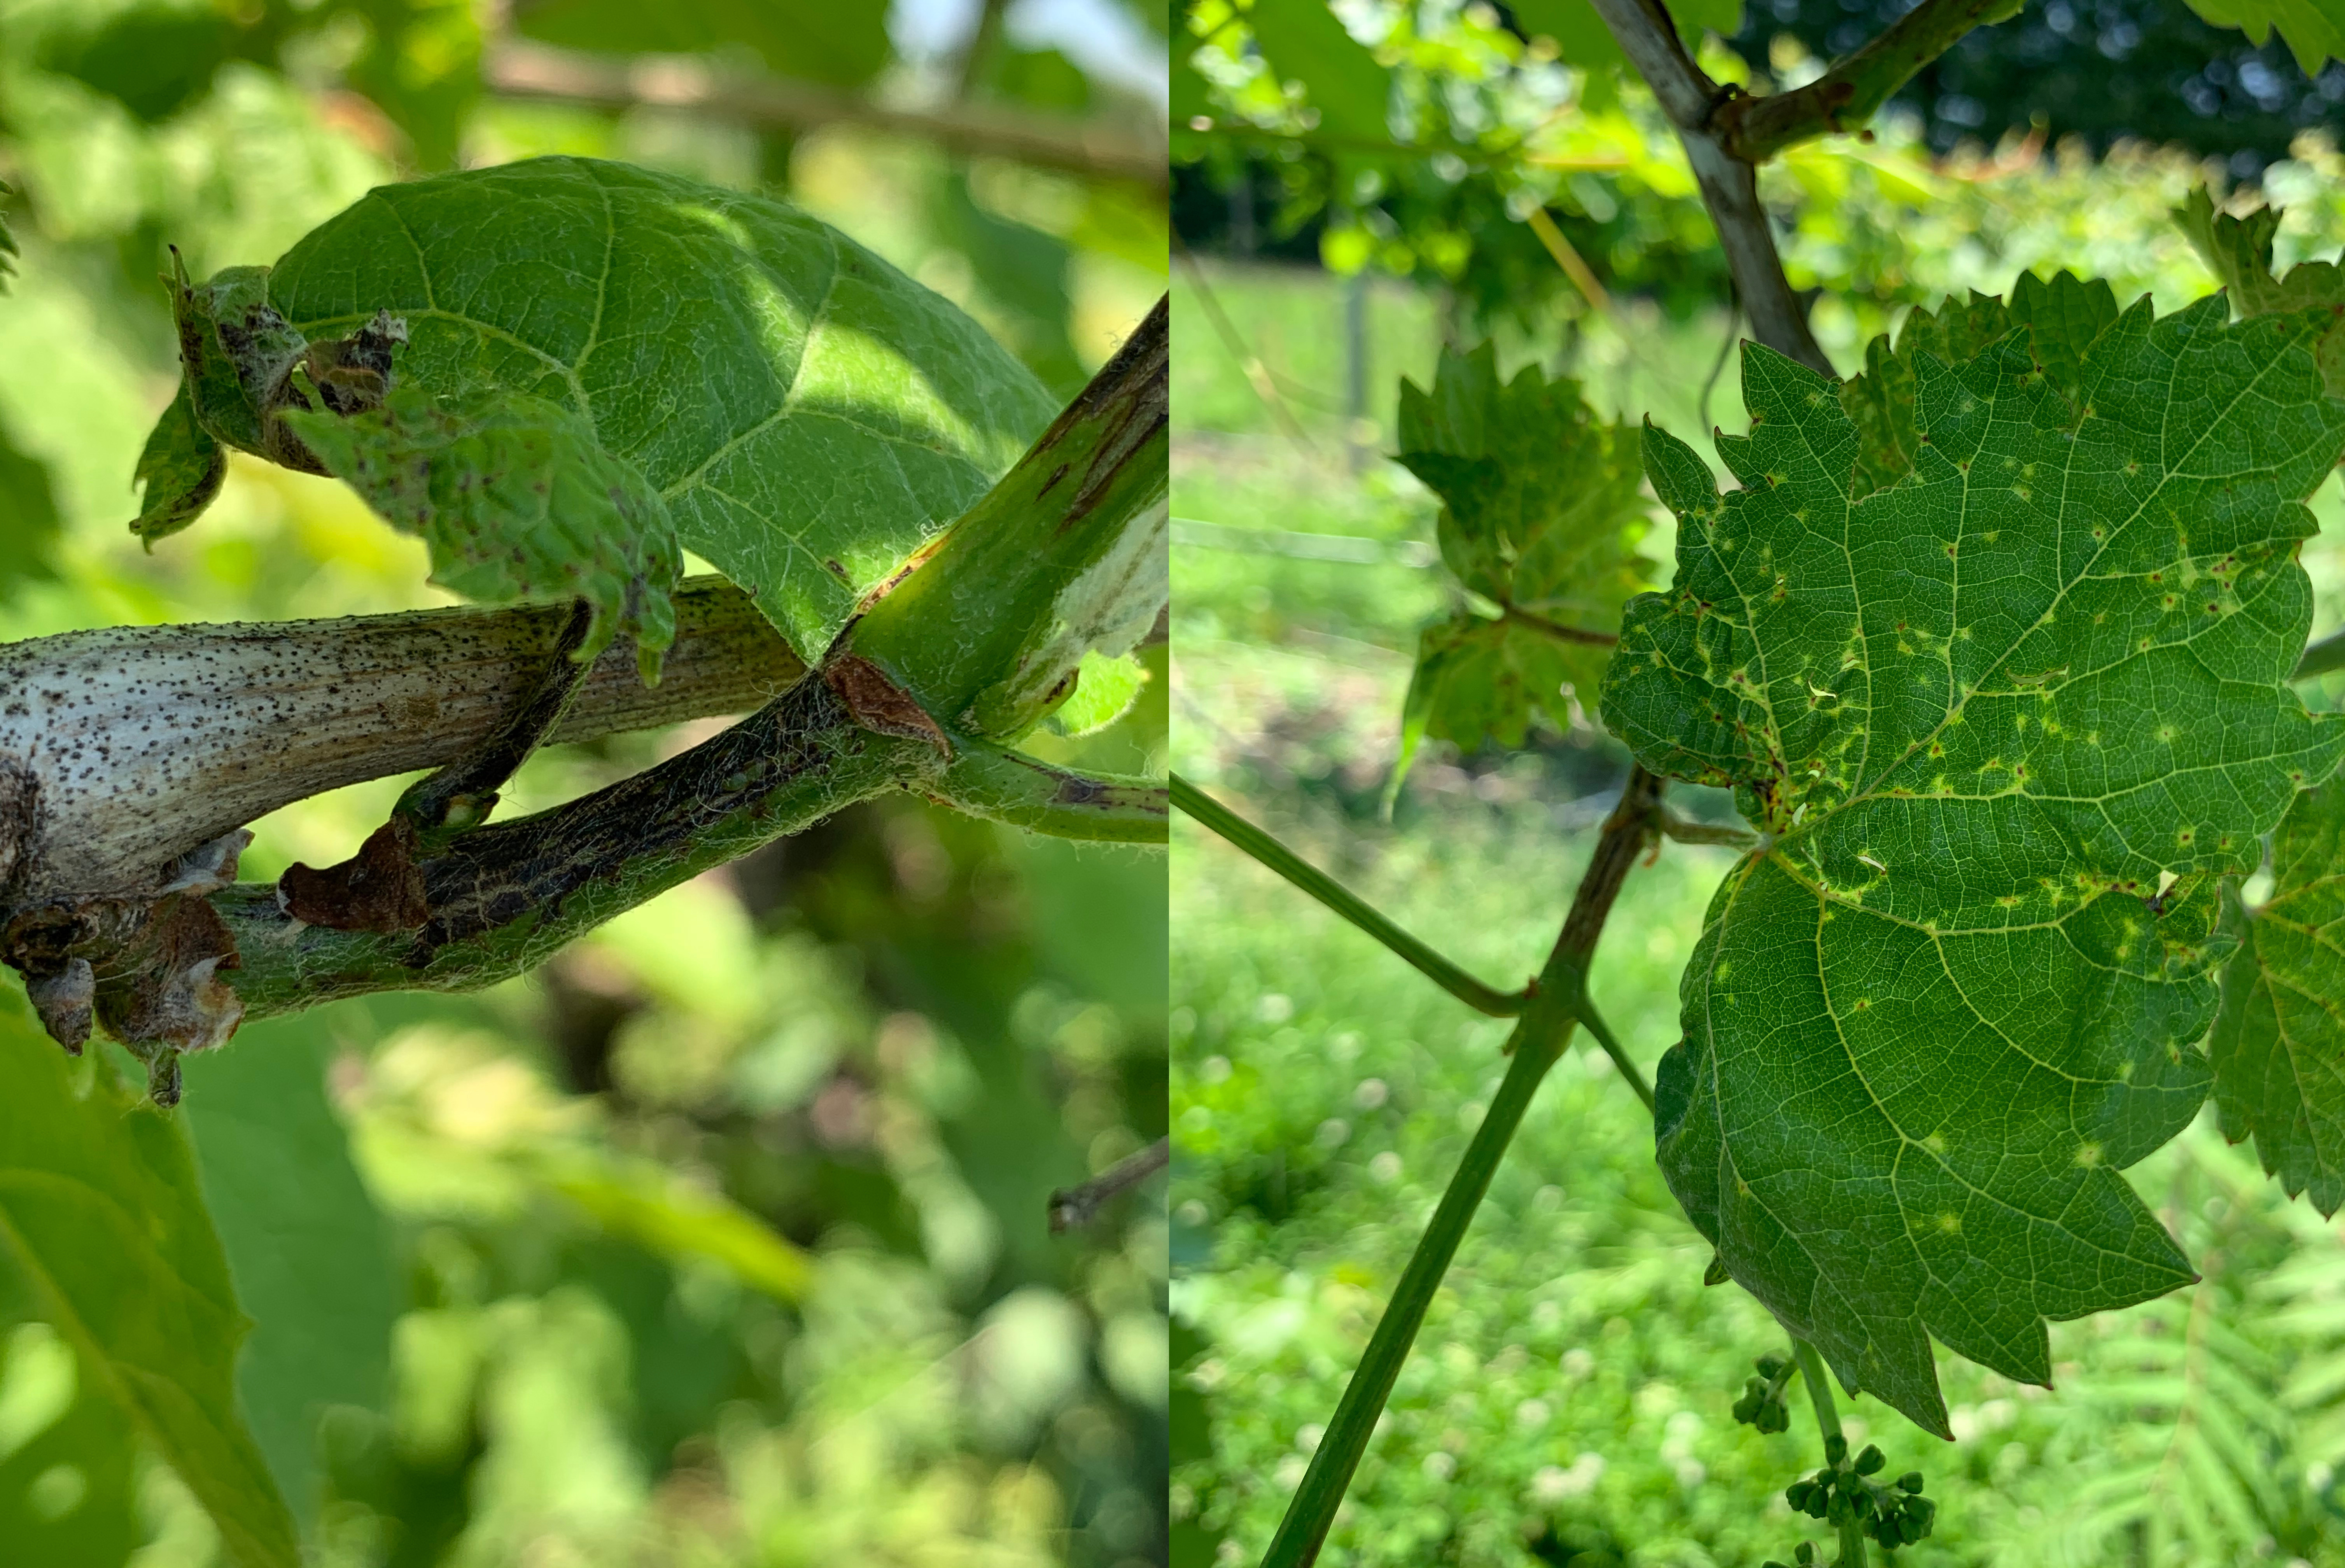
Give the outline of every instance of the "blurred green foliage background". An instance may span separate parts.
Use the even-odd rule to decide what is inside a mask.
[[[1161,1183],[1063,1238],[1046,1234],[1044,1200],[1164,1131],[1164,858],[1039,841],[907,800],[868,805],[633,911],[525,981],[468,998],[386,995],[249,1028],[225,1051],[190,1062],[183,1118],[253,1331],[239,1373],[246,1413],[324,1564],[385,1568],[874,1563],[1138,1564],[1162,1561],[1166,1332]],[[0,307],[0,639],[117,624],[355,615],[438,603],[420,543],[392,534],[341,487],[239,458],[201,527],[142,555],[127,530],[137,450],[178,376],[159,268],[173,243],[195,272],[268,260],[378,181],[556,151],[614,158],[788,197],[969,309],[1060,390],[1080,386],[1163,289],[1162,184],[1083,153],[1015,160],[935,128],[980,121],[1065,147],[1161,148],[1164,14],[1142,4],[621,5],[588,0],[7,0],[0,5],[0,174],[22,257]],[[0,1561],[47,1568],[197,1568],[220,1561],[211,1526],[167,1469],[138,1448],[16,1280],[0,1280]],[[390,779],[301,803],[259,823],[246,876],[346,858],[403,785]],[[711,733],[706,725],[550,750],[506,794],[512,815],[605,784]],[[1149,694],[1124,722],[1085,741],[1036,740],[1061,759],[1131,771],[1163,764],[1162,648]]]
[[[1432,545],[1436,503],[1388,453],[1399,377],[1427,385],[1441,342],[1474,340],[1470,266],[1452,284],[1205,257],[1175,276],[1173,762],[1491,983],[1512,987],[1539,966],[1627,769],[1627,753],[1588,721],[1535,735],[1522,751],[1427,749],[1386,821],[1377,814],[1419,627],[1452,606]],[[1390,1290],[1502,1074],[1506,1024],[1472,1015],[1379,947],[1209,834],[1175,826],[1172,938],[1173,1562],[1254,1562],[1268,1542]],[[1354,1564],[1743,1565],[1789,1557],[1801,1534],[1781,1492],[1818,1461],[1803,1395],[1788,1433],[1763,1437],[1728,1413],[1757,1356],[1784,1348],[1782,1329],[1736,1288],[1701,1286],[1710,1254],[1656,1175],[1650,1121],[1599,1052],[1562,1063],[1535,1101],[1430,1314],[1330,1537],[1327,1560]],[[1937,1533],[1896,1562],[2019,1567],[2345,1563],[2345,1232],[2280,1193],[2207,1121],[2130,1175],[2205,1275],[2200,1285],[2129,1311],[2053,1327],[2056,1388],[2020,1387],[1950,1358],[1941,1367],[1958,1441],[1942,1447],[1869,1399],[1844,1405],[1852,1443],[1880,1442],[1893,1473],[1918,1467],[1940,1504]],[[2039,157],[2017,144],[1932,162],[1914,125],[1889,125],[1875,144],[1805,148],[1769,172],[1794,281],[1820,287],[1818,334],[1845,369],[1906,301],[2067,266],[2170,309],[2213,288],[2166,210],[2221,168],[2181,148]],[[1744,424],[1724,309],[1657,291],[1583,297],[1517,222],[1518,243],[1570,304],[1495,320],[1502,372],[1532,361],[1578,379],[1599,412],[1686,435]],[[1595,1001],[1647,1069],[1677,1037],[1676,983],[1728,852],[1671,844],[1631,873],[1592,970]],[[2334,256],[2345,239],[2345,163],[2311,137],[2262,174],[2262,194],[2287,203],[2286,256]],[[2321,635],[2345,622],[2345,504],[2333,476],[2313,504],[2327,531],[2306,545]],[[1673,148],[1623,139],[1654,170],[1649,211],[1677,211]],[[1731,820],[1723,793],[1672,786],[1679,810]],[[1645,555],[1668,562],[1673,520],[1658,507]]]

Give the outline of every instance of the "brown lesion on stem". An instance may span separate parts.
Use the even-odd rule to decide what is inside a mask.
[[[821,672],[824,681],[859,727],[877,733],[923,741],[934,747],[944,759],[949,762],[954,750],[941,728],[908,692],[871,661],[852,654],[838,654],[826,663]]]
[[[2015,0],[1924,0],[1875,36],[1833,64],[1818,79],[1791,92],[1765,97],[1742,96],[1719,103],[1709,124],[1731,156],[1756,165],[1791,147],[1825,134],[1842,133],[1866,121],[1910,78],[1973,28],[2006,20],[2021,8]]]
[[[422,839],[414,819],[400,813],[374,830],[351,859],[321,871],[296,861],[280,876],[276,886],[280,905],[293,920],[334,930],[391,932],[416,929],[430,916],[430,907],[418,859]]]

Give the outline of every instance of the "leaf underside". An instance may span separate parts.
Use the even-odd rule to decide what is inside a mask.
[[[2299,796],[2273,837],[2273,890],[2267,902],[2242,922],[2246,934],[2224,972],[2221,1013],[2208,1044],[2223,1132],[2234,1143],[2252,1137],[2263,1165],[2292,1196],[2302,1192],[2324,1216],[2345,1205],[2345,782],[2333,780]]]
[[[293,1522],[255,1443],[238,1416],[237,1356],[247,1329],[183,1134],[164,1114],[119,1092],[104,1060],[86,1064],[97,1081],[77,1094],[74,1068],[14,996],[0,994],[0,1246],[35,1287],[38,1309],[76,1349],[81,1368],[178,1475],[218,1525],[230,1561],[243,1568],[296,1568],[299,1556]]]
[[[2345,446],[2345,408],[2322,397],[2311,312],[2228,324],[2218,299],[2156,321],[2146,300],[2099,329],[2058,380],[2016,330],[1960,363],[1914,351],[1913,463],[1886,488],[1869,488],[1862,435],[1833,384],[1762,348],[1744,351],[1751,434],[1718,443],[1744,488],[1724,494],[1689,447],[1649,427],[1648,473],[1681,523],[1676,584],[1632,602],[1604,691],[1604,718],[1656,772],[1731,787],[1766,840],[1721,886],[1680,989],[1685,1040],[1664,1059],[1657,1092],[1660,1162],[1729,1273],[1823,1351],[1839,1376],[1945,1434],[1929,1339],[2020,1380],[2049,1380],[2045,1321],[2138,1302],[2193,1278],[2177,1246],[2117,1173],[2176,1134],[2201,1104],[2209,1073],[2199,1053],[2228,942],[2215,878],[2247,871],[2298,789],[2330,773],[2345,746],[2345,719],[2309,715],[2284,684],[2309,625],[2310,586],[2294,555],[2315,524],[2303,504]]]
[[[1500,382],[1491,344],[1465,354],[1444,351],[1430,392],[1402,382],[1397,459],[1443,498],[1436,531],[1444,561],[1464,589],[1510,614],[1495,619],[1464,609],[1425,630],[1405,708],[1400,775],[1426,735],[1474,750],[1487,738],[1517,748],[1536,713],[1568,727],[1567,686],[1589,698],[1599,684],[1609,651],[1599,643],[1569,640],[1557,631],[1605,632],[1617,626],[1622,605],[1648,582],[1648,564],[1633,553],[1646,525],[1639,459],[1630,430],[1596,421],[1569,380],[1548,382],[1536,366],[1527,366],[1509,382]]]
[[[962,311],[825,224],[782,203],[620,164],[549,157],[378,188],[295,245],[253,290],[247,268],[204,300],[256,323],[250,377],[286,358],[278,327],[313,347],[360,331],[382,311],[405,329],[389,380],[444,406],[471,410],[493,394],[523,394],[559,406],[604,458],[638,473],[672,516],[677,537],[748,590],[796,649],[817,658],[867,592],[988,489],[1056,412],[1041,384]],[[215,399],[240,427],[213,436],[287,462],[301,455],[269,448],[270,408],[248,420],[235,397]],[[193,485],[177,479],[159,507],[177,523],[192,516]],[[249,317],[259,300],[277,320]]]

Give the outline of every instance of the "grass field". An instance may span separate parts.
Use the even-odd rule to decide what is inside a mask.
[[[1344,288],[1321,275],[1227,270],[1208,278],[1234,343],[1217,331],[1191,279],[1175,278],[1173,762],[1494,984],[1518,985],[1544,955],[1627,761],[1609,738],[1579,728],[1512,755],[1421,759],[1388,824],[1376,815],[1417,630],[1451,592],[1427,559],[1436,505],[1388,452],[1396,377],[1430,372],[1440,315],[1422,298],[1380,290],[1367,311],[1372,429],[1347,422]],[[1257,1560],[1400,1270],[1501,1074],[1504,1034],[1230,848],[1183,821],[1173,832],[1172,1064],[1176,1565]],[[1728,1414],[1753,1357],[1783,1347],[1782,1330],[1737,1287],[1702,1288],[1709,1253],[1657,1176],[1648,1117],[1601,1055],[1575,1051],[1540,1092],[1431,1313],[1322,1561],[1349,1564],[1735,1564],[1791,1557],[1799,1534],[1781,1491],[1819,1462],[1803,1397],[1788,1434],[1762,1437]],[[1893,1473],[1918,1467],[1940,1504],[1938,1536],[1895,1554],[1898,1563],[2091,1564],[2345,1562],[2335,1477],[2345,1446],[2336,1412],[2345,1257],[2334,1229],[2279,1194],[2205,1123],[2132,1174],[2207,1275],[2200,1287],[2130,1311],[2054,1327],[2056,1391],[2018,1386],[1949,1357],[1941,1366],[1958,1441],[1941,1446],[1869,1399],[1853,1401],[1853,1441],[1879,1441]],[[1727,854],[1673,846],[1632,873],[1595,965],[1595,999],[1646,1068],[1676,1039],[1676,981]],[[1671,328],[1655,319],[1614,339],[1501,345],[1507,361],[1570,359],[1599,406],[1690,432],[1724,321]],[[1711,417],[1731,429],[1742,417],[1731,371],[1711,396]],[[2333,623],[2336,558],[2308,549]],[[1675,790],[1681,810],[1723,813],[1715,792]]]

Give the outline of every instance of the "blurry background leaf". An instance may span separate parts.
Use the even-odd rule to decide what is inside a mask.
[[[14,982],[0,996],[0,1145],[9,1166],[0,1176],[0,1229],[13,1268],[29,1278],[36,1308],[74,1348],[82,1369],[179,1474],[209,1513],[232,1553],[252,1568],[292,1568],[299,1557],[293,1522],[239,1411],[234,1363],[249,1323],[239,1308],[221,1246],[205,1212],[185,1135],[161,1111],[134,1102],[117,1084],[113,1062],[97,1054],[72,1064],[35,1023]]]
[[[695,54],[720,49],[746,50],[778,75],[850,87],[868,82],[890,59],[885,6],[862,5],[779,5],[754,0],[672,0],[648,5],[633,0],[519,0],[513,8],[515,27],[523,36],[569,47],[620,53]]]
[[[397,1290],[390,1230],[352,1166],[342,1125],[325,1095],[324,1035],[290,1020],[271,1020],[240,1029],[233,1049],[198,1054],[184,1069],[192,1102],[178,1113],[192,1143],[206,1206],[219,1234],[239,1304],[255,1323],[238,1362],[238,1387],[252,1432],[298,1519],[313,1529],[320,1503],[319,1422],[328,1406],[383,1410]]]
[[[931,210],[936,233],[967,255],[979,289],[1006,314],[1018,357],[1062,401],[1080,390],[1088,377],[1069,336],[1069,249],[1058,238],[990,212],[971,199],[967,173],[956,169],[939,178]]]
[[[55,572],[49,558],[56,545],[60,521],[46,466],[18,450],[9,440],[5,426],[0,426],[0,602],[5,602],[20,582],[54,579]]]
[[[363,23],[364,48],[348,66],[350,85],[368,97],[406,136],[408,154],[415,167],[429,173],[456,166],[466,120],[480,94],[479,71],[483,43],[472,0],[337,0],[338,8]]]
[[[1248,17],[1264,61],[1278,81],[1300,81],[1307,106],[1318,113],[1317,128],[1332,137],[1381,143],[1388,137],[1386,112],[1391,76],[1349,32],[1322,0],[1257,0]]]
[[[141,1541],[135,1508],[134,1446],[124,1414],[82,1378],[73,1349],[47,1323],[23,1320],[30,1306],[18,1280],[0,1282],[12,1326],[0,1339],[0,1536],[24,1562],[56,1568],[119,1568]]]

